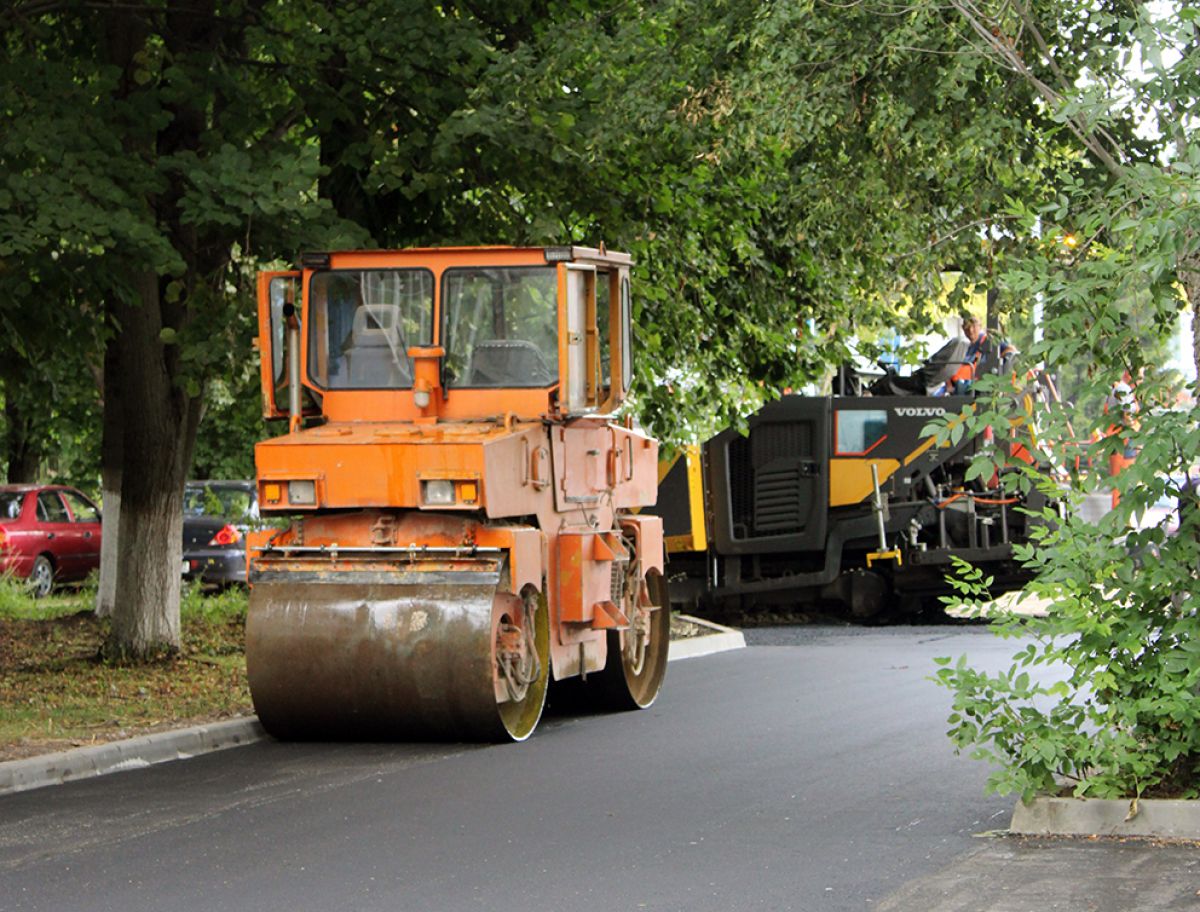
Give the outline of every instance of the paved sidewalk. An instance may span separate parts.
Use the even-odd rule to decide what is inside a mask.
[[[910,882],[875,907],[881,912],[1178,912],[1200,910],[1200,842],[1161,842],[1145,839],[1042,838],[999,836],[985,839],[980,848],[933,875]]]

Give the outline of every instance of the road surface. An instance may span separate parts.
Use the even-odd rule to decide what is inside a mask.
[[[983,796],[986,767],[954,754],[944,734],[950,696],[929,682],[934,656],[969,653],[976,662],[999,667],[1013,648],[978,626],[886,629],[808,628],[749,633],[751,648],[672,664],[663,695],[652,709],[632,714],[547,718],[529,743],[503,746],[261,743],[189,760],[0,798],[0,911],[185,910],[487,910],[491,912],[586,909],[639,910],[863,910],[877,907],[906,884],[945,869],[979,848],[978,834],[1007,827],[1012,800]]]

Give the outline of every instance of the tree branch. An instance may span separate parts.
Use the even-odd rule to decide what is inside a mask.
[[[1061,108],[1065,102],[1065,96],[1038,77],[1026,63],[1016,49],[1016,45],[1004,40],[998,23],[985,23],[983,15],[970,4],[969,0],[950,0],[951,4],[963,17],[992,53],[992,57],[1026,80],[1052,108]],[[1065,117],[1065,125],[1076,137],[1114,177],[1122,177],[1125,169],[1116,156],[1122,154],[1119,145],[1103,130],[1089,124],[1077,115]],[[1105,141],[1115,147],[1115,153],[1106,148]],[[1036,27],[1031,23],[1026,24],[1036,33]],[[1038,48],[1042,57],[1047,56]],[[1061,72],[1052,66],[1052,71]],[[1045,47],[1044,38],[1040,46]],[[1040,35],[1034,41],[1038,42]]]

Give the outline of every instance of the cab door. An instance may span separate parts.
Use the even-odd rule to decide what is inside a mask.
[[[615,265],[571,262],[559,265],[560,313],[560,348],[559,352],[560,410],[566,416],[613,413],[621,406],[632,379],[631,322],[628,268]]]
[[[287,314],[290,309],[298,320],[301,312],[301,274],[295,271],[259,272],[257,285],[259,330],[257,341],[259,351],[263,412],[265,419],[287,418],[288,414],[289,376],[287,357]]]
[[[598,405],[596,363],[598,355],[598,343],[596,319],[596,268],[590,264],[566,263],[560,265],[560,289],[565,292],[563,312],[560,318],[560,408],[565,415],[583,415],[594,411]]]

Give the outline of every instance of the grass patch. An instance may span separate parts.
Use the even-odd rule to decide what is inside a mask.
[[[30,597],[27,584],[9,574],[2,574],[0,578],[0,621],[11,620],[44,620],[58,618],[78,612],[83,604],[94,604],[96,587],[92,579],[77,589],[56,589],[49,597],[38,600]]]
[[[178,656],[148,664],[103,662],[97,657],[109,630],[109,621],[93,615],[94,587],[62,592],[43,600],[30,599],[19,584],[0,579],[0,761],[252,713],[243,652],[247,596],[241,589],[207,595],[194,586],[186,588],[181,604],[182,648]]]

